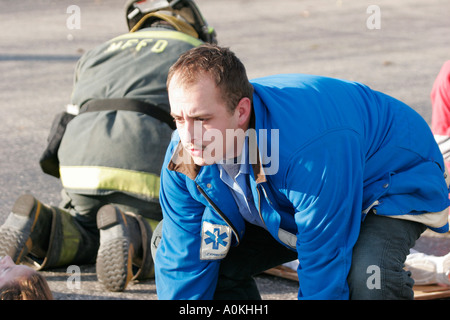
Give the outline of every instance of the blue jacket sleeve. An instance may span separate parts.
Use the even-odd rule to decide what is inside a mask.
[[[363,185],[363,157],[360,145],[360,137],[354,131],[343,129],[326,133],[294,154],[290,162],[290,168],[286,176],[286,187],[287,196],[295,208],[295,219],[298,231],[297,238],[297,248],[299,263],[298,271],[299,283],[299,299],[348,299],[349,293],[347,282],[347,276],[351,266],[352,250],[358,236],[360,227]]]
[[[215,261],[208,261],[200,260],[201,221],[205,208],[203,204],[193,199],[186,185],[185,176],[167,169],[167,163],[170,156],[169,151],[161,175],[160,201],[163,211],[163,221],[162,238],[156,253],[155,264],[155,274],[158,299],[165,300],[192,299],[212,299],[216,286],[219,263]]]

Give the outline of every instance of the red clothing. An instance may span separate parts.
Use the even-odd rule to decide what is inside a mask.
[[[431,128],[439,145],[448,169],[450,170],[450,60],[444,63],[435,81],[431,92],[432,112],[432,117]]]

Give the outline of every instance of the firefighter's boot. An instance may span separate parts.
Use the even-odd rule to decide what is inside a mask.
[[[125,213],[113,205],[105,205],[98,211],[97,218],[97,225],[100,231],[100,246],[97,256],[96,269],[98,280],[110,291],[123,291],[131,280],[140,279],[146,279],[154,276],[153,261],[151,257],[150,244],[152,233],[149,223],[140,216],[127,212]],[[133,275],[133,265],[137,270]]]
[[[0,255],[10,255],[15,262],[27,264],[37,270],[65,266],[71,264],[79,264],[94,263],[98,247],[98,235],[92,234],[79,225],[75,219],[67,212],[59,208],[45,205],[29,194],[19,197],[5,223],[0,228]]]
[[[28,254],[32,252],[37,256],[43,257],[47,251],[48,247],[53,214],[52,209],[44,205],[28,193],[19,197],[14,204],[11,212],[8,216],[4,224],[0,228],[0,256],[9,255],[16,264],[21,263]]]

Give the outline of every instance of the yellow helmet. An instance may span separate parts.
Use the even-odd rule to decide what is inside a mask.
[[[213,43],[217,43],[215,30],[207,24],[196,4],[191,0],[131,0],[127,2],[125,9],[128,27],[131,33],[142,28],[142,27],[150,25],[153,21],[160,20],[166,21],[174,28],[179,31],[200,39],[206,42]]]
[[[195,29],[188,23],[174,16],[169,13],[165,13],[162,11],[158,11],[156,12],[148,13],[141,18],[133,27],[129,32],[133,32],[140,29],[147,21],[149,26],[153,20],[162,20],[167,22],[178,31],[185,33],[195,38],[199,38],[199,36]]]

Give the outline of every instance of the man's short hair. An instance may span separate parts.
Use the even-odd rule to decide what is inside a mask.
[[[167,88],[175,73],[183,86],[192,84],[198,81],[200,76],[207,74],[215,81],[216,86],[220,89],[223,101],[225,101],[229,111],[233,113],[240,100],[245,97],[252,100],[253,92],[253,87],[248,80],[245,67],[232,51],[227,48],[221,47],[214,44],[205,44],[194,48],[182,54],[176,63],[169,70],[167,82]]]

